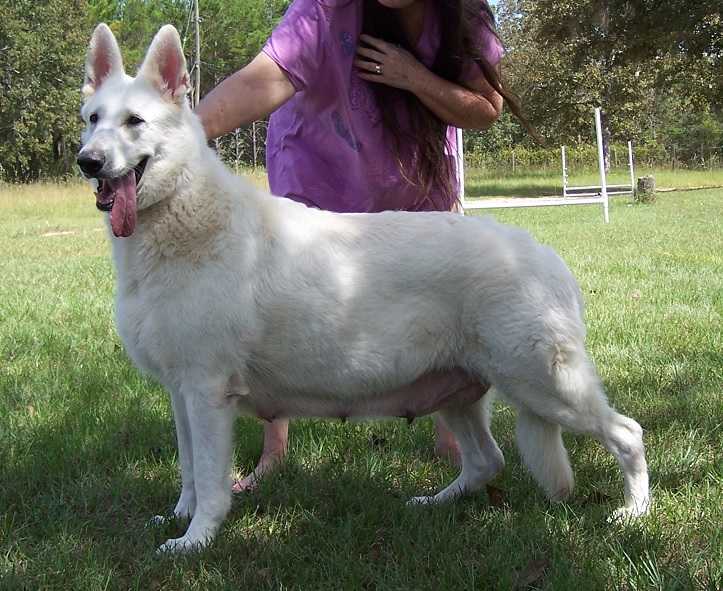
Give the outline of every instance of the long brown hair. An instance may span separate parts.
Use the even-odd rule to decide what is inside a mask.
[[[443,209],[454,203],[457,197],[453,160],[445,154],[447,126],[413,94],[381,84],[374,84],[374,92],[382,114],[383,125],[392,138],[397,163],[404,178],[420,188],[420,204],[425,201],[435,209]],[[440,44],[431,70],[439,76],[453,82],[459,81],[465,63],[472,61],[478,65],[488,82],[504,99],[508,107],[521,121],[526,128],[530,128],[521,112],[518,99],[506,89],[497,71],[483,56],[478,42],[480,29],[484,28],[497,37],[494,25],[494,16],[486,0],[424,0],[436,3],[437,19],[439,24]],[[378,0],[364,0],[362,32],[398,45],[415,54],[399,21],[397,11],[381,5]],[[409,122],[404,130],[400,129],[396,117],[400,102],[409,114]],[[435,188],[441,192],[442,203],[436,202],[433,196]]]

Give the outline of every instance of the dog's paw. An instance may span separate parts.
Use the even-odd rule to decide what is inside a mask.
[[[182,537],[173,539],[168,539],[157,549],[156,553],[160,555],[165,554],[178,554],[196,552],[202,549],[207,545],[208,541],[190,540],[187,535]]]
[[[649,500],[642,503],[629,506],[620,507],[611,514],[607,519],[608,523],[615,524],[624,524],[635,520],[647,514],[649,510],[650,504]]]

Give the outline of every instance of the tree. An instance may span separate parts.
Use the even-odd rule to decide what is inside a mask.
[[[661,117],[660,110],[668,104],[664,97],[674,94],[682,96],[684,104],[711,111],[720,82],[720,15],[718,6],[709,0],[702,0],[693,6],[685,0],[674,0],[664,3],[640,0],[502,0],[499,5],[500,32],[509,49],[504,70],[519,93],[532,121],[545,136],[557,142],[569,142],[592,136],[591,110],[602,103],[608,113],[610,126],[617,137],[641,141],[657,136]]]
[[[27,0],[0,0],[0,11],[3,16],[0,20],[0,132],[4,140],[0,143],[0,178],[12,181],[35,180],[41,176],[67,173],[73,165],[80,128],[78,111],[85,50],[88,40],[84,18],[76,17],[85,13],[86,3],[82,0],[49,0],[42,2]]]
[[[142,60],[152,37],[163,24],[171,23],[180,31],[189,65],[193,63],[191,0],[50,0],[36,2],[25,0],[0,0],[0,110],[0,180],[22,181],[67,174],[73,171],[81,128],[78,112],[80,108],[84,58],[92,30],[100,22],[106,22],[117,36],[127,71],[133,74]],[[223,78],[250,61],[270,34],[271,29],[291,0],[201,0],[202,66],[202,95]]]

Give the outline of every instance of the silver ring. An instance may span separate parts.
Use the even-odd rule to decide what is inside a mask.
[[[382,65],[380,64],[376,64],[375,67],[375,71],[377,75],[381,75],[382,73]]]

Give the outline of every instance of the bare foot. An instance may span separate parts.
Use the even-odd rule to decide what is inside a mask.
[[[252,491],[257,487],[260,480],[266,473],[273,471],[284,459],[285,453],[279,454],[275,453],[271,454],[264,452],[261,457],[255,469],[243,478],[235,479],[232,488],[232,493],[239,493],[248,491]]]
[[[264,424],[264,438],[262,454],[256,467],[251,473],[240,479],[236,479],[232,487],[232,492],[237,493],[254,490],[258,484],[263,475],[271,471],[279,465],[286,455],[288,444],[288,420],[284,419],[280,419]]]
[[[435,445],[434,452],[437,457],[447,460],[454,466],[461,467],[461,458],[459,449],[455,441],[452,445],[438,441]]]
[[[461,460],[460,451],[456,440],[452,432],[448,429],[437,415],[434,415],[435,439],[436,437],[434,452],[437,457],[447,460],[454,466],[461,466]]]

